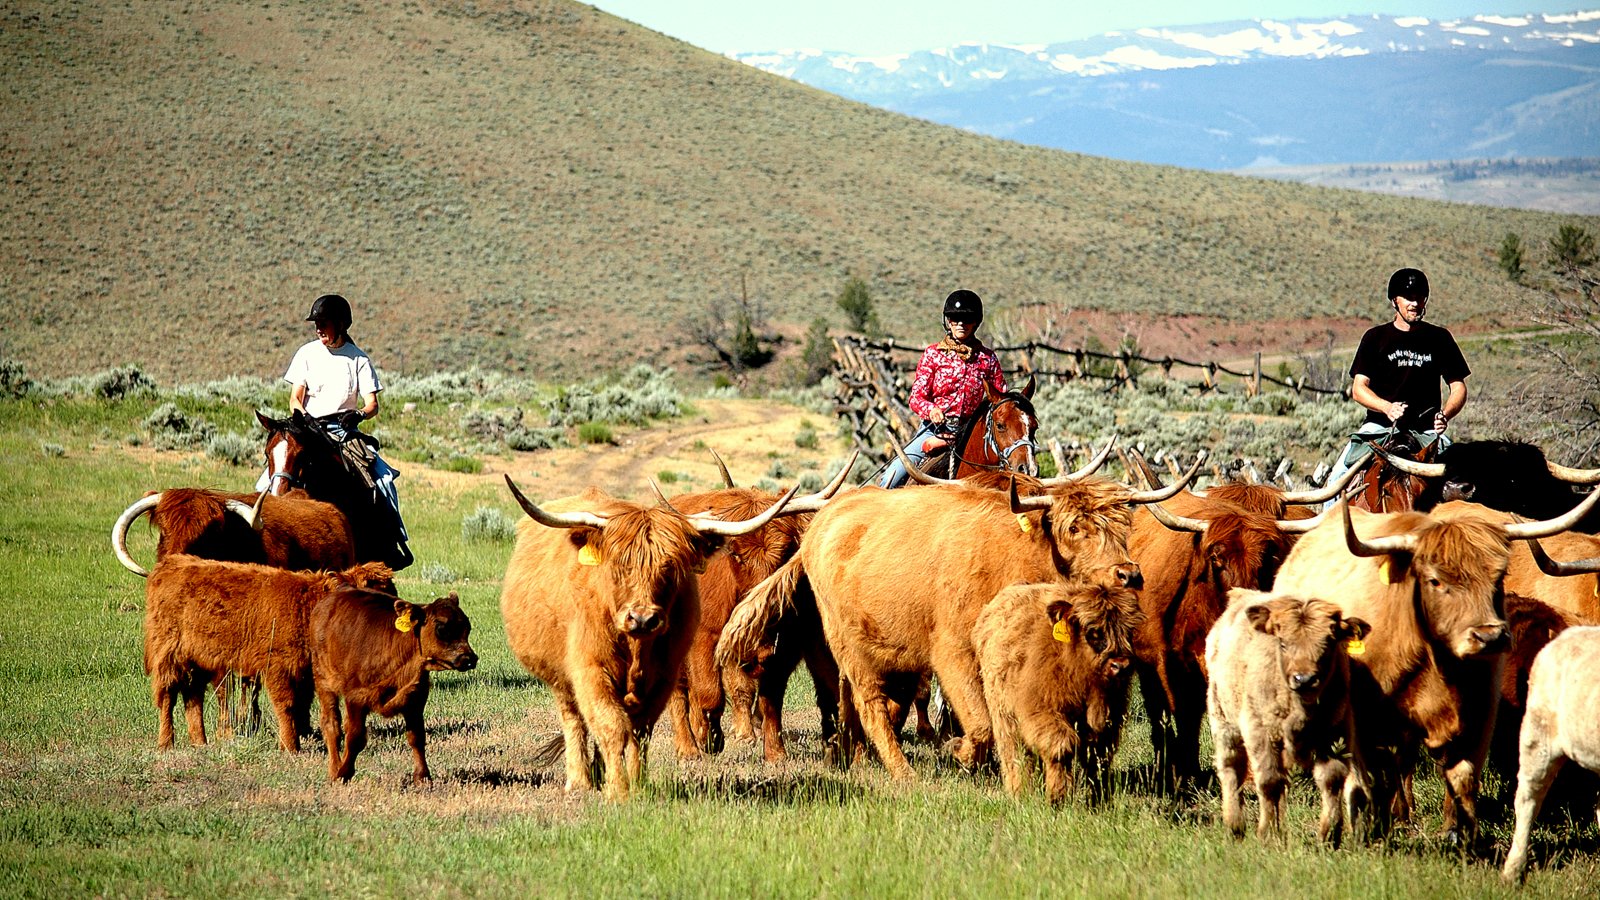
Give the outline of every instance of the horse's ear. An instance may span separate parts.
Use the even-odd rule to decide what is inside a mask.
[[[1035,379],[1034,375],[1031,371],[1028,375],[1028,379],[1025,385],[1020,392],[1024,398],[1031,400],[1035,387]]]
[[[258,410],[256,414],[258,421],[264,429],[270,432],[278,429],[282,425]]]
[[[983,382],[986,399],[992,405],[996,403],[1002,395],[996,392],[988,380],[984,380]]]

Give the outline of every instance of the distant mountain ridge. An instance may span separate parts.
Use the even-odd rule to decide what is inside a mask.
[[[1210,169],[1481,157],[1590,156],[1600,140],[1600,11],[1561,14],[1481,15],[1459,20],[1369,14],[1331,19],[1255,20],[1113,32],[1085,40],[1033,45],[972,44],[879,57],[809,50],[732,54],[742,62],[856,100],[972,131],[1044,146],[1124,159]]]

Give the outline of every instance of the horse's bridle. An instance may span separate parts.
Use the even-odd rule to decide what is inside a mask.
[[[984,449],[994,455],[999,462],[995,464],[987,464],[971,460],[961,456],[959,447],[952,446],[951,453],[953,459],[980,469],[995,471],[1005,471],[1010,470],[1008,463],[1010,455],[1020,448],[1027,447],[1029,460],[1036,467],[1037,445],[1030,435],[1026,434],[1002,449],[995,435],[994,414],[1004,404],[1018,404],[1016,397],[1006,395],[989,406],[984,415]]]

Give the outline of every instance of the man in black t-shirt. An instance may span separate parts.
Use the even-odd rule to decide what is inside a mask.
[[[1368,330],[1363,336],[1351,367],[1352,398],[1367,410],[1366,419],[1340,457],[1328,479],[1334,480],[1369,454],[1366,442],[1395,430],[1408,430],[1423,447],[1437,441],[1440,450],[1449,443],[1443,432],[1467,402],[1466,378],[1471,372],[1449,330],[1423,321],[1429,293],[1426,274],[1414,268],[1401,268],[1390,277],[1387,295],[1394,310],[1394,320]],[[1440,381],[1448,386],[1448,395],[1440,402]]]

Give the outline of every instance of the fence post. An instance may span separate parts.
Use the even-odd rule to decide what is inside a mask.
[[[1261,390],[1262,363],[1261,356],[1259,349],[1254,355],[1254,362],[1252,374],[1248,390],[1248,396],[1255,397],[1259,395]]]

